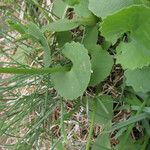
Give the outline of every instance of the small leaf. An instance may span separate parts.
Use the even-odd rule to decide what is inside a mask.
[[[143,92],[145,93],[150,91],[150,67],[145,67],[141,69],[131,70],[129,70],[125,71],[125,75],[127,80],[126,83],[128,86],[132,86],[135,91],[138,92]]]
[[[65,45],[62,52],[63,52],[64,56],[65,56],[72,61],[73,64],[72,69],[68,72],[63,73],[65,72],[56,73],[52,74],[52,79],[55,88],[61,96],[71,100],[74,99],[75,99],[82,95],[86,89],[89,83],[91,74],[91,68],[90,59],[88,55],[88,51],[84,48],[84,46],[79,43],[71,42],[73,43],[69,43],[65,44]]]
[[[150,27],[149,29],[150,21],[150,8],[142,5],[140,6],[133,6],[122,10],[104,19],[100,31],[101,29],[102,34],[106,39],[107,40],[112,42],[112,44],[116,42],[118,38],[122,37],[123,34],[129,32],[129,34],[130,42],[126,43],[121,43],[117,49],[117,63],[121,64],[124,69],[132,69],[141,68],[150,64]]]
[[[109,55],[107,51],[103,50],[100,46],[96,46],[94,47],[93,45],[93,51],[91,55],[91,59],[92,57],[91,61],[93,74],[92,72],[91,77],[90,85],[93,86],[97,85],[99,83],[105,79],[110,73],[112,69],[113,63],[113,58]]]

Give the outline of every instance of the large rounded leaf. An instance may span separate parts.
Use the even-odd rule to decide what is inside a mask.
[[[131,70],[127,70],[125,73],[126,78],[127,80],[126,82],[128,86],[132,86],[136,92],[141,92],[145,93],[150,91],[150,67],[145,67],[141,69]]]
[[[128,32],[129,33],[130,41],[129,43],[121,43],[117,50],[117,63],[121,64],[122,65],[124,69],[132,69],[141,68],[150,64],[150,13],[150,8],[149,8],[142,5],[140,6],[133,6],[122,10],[110,16],[109,16],[105,19],[103,21],[101,29],[100,29],[103,35],[107,40],[113,42],[111,43],[115,43],[119,37],[121,37],[124,33]]]
[[[91,68],[90,59],[88,55],[88,51],[86,50],[84,46],[79,43],[71,42],[73,43],[69,43],[65,44],[63,51],[64,56],[65,56],[72,61],[73,65],[71,70],[68,72],[64,72],[56,73],[52,74],[52,79],[55,88],[61,96],[71,100],[76,98],[82,95],[86,89],[89,83],[90,79],[91,72]]]
[[[148,6],[150,5],[150,2],[147,0],[89,0],[89,8],[96,16],[104,18],[122,9],[132,5],[135,4],[144,4]]]
[[[91,55],[92,58],[91,61],[93,73],[92,72],[90,84],[92,86],[94,86],[96,85],[105,79],[110,73],[112,69],[113,63],[113,58],[109,55],[107,51],[103,50],[100,46],[96,46],[94,47],[93,45],[93,51]]]

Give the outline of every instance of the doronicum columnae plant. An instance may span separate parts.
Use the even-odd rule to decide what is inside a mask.
[[[54,0],[50,7],[37,0],[26,0],[15,5],[4,1],[0,5],[2,20],[0,33],[3,38],[1,46],[1,57],[9,58],[9,62],[1,61],[0,73],[2,73],[0,92],[1,103],[0,106],[0,133],[3,140],[1,146],[10,149],[20,150],[25,149],[41,149],[41,145],[46,141],[46,149],[68,150],[70,145],[75,149],[77,145],[69,144],[69,133],[66,132],[66,123],[76,111],[77,113],[82,105],[85,110],[90,123],[85,145],[83,143],[76,149],[95,150],[125,150],[129,149],[150,150],[150,126],[149,122],[150,104],[150,11],[150,0],[83,0]],[[60,130],[59,138],[53,134],[52,129],[54,125],[58,126]],[[95,126],[100,126],[101,130],[100,134],[93,140]],[[69,113],[66,109],[66,103],[73,103],[73,108]],[[53,114],[57,108],[59,111],[59,117],[54,121]],[[11,137],[15,141],[14,144],[6,144],[7,139]],[[2,76],[10,74],[7,78]],[[26,94],[22,93],[23,90]]]

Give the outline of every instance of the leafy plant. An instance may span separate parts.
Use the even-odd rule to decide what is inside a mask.
[[[2,118],[0,122],[0,133],[2,138],[11,136],[16,138],[17,142],[13,145],[3,145],[10,146],[15,149],[40,149],[39,141],[47,139],[51,146],[50,149],[67,149],[69,139],[65,130],[66,127],[65,122],[82,106],[86,111],[88,119],[91,121],[86,145],[82,145],[85,150],[108,150],[112,149],[117,150],[135,149],[144,150],[149,150],[150,125],[149,123],[150,97],[150,25],[150,0],[83,0],[55,0],[53,4],[52,11],[47,10],[47,6],[43,7],[38,1],[33,0],[25,2],[26,9],[23,20],[17,17],[13,8],[9,8],[7,13],[4,10],[2,14],[6,18],[4,22],[8,26],[6,30],[1,30],[1,34],[4,38],[4,46],[0,46],[2,56],[10,59],[9,63],[1,62],[0,73],[5,73],[14,74],[9,77],[0,81],[1,102],[0,107],[0,112],[2,112]],[[54,125],[58,125],[60,129],[60,139],[55,138],[50,128]],[[101,131],[97,138],[92,141],[94,134],[94,126],[100,126]],[[33,87],[32,91],[25,95],[17,91],[24,87],[28,88]],[[74,107],[71,112],[66,112],[65,107],[67,103],[73,103]],[[53,122],[52,118],[54,111],[59,108],[60,112],[59,117]],[[23,125],[27,131],[21,137],[18,133]],[[32,113],[33,119],[24,124],[24,122]],[[7,45],[12,45],[15,52],[12,54]],[[20,3],[15,8],[20,12]],[[11,36],[12,32],[16,34],[16,37]],[[12,12],[9,18],[8,12]],[[32,14],[33,10],[37,13]],[[140,126],[141,130],[137,130]]]

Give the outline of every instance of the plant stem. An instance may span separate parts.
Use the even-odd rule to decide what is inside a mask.
[[[65,143],[67,142],[67,136],[65,132],[65,128],[64,119],[64,106],[62,98],[61,101],[61,120],[60,125],[61,129],[61,133]]]
[[[95,117],[96,117],[97,105],[97,101],[95,98],[94,103],[94,104],[92,116],[91,120],[90,129],[87,142],[86,146],[86,150],[90,150],[91,140],[94,127]]]
[[[61,67],[47,68],[30,68],[32,69],[20,68],[12,67],[6,68],[0,67],[0,73],[16,74],[49,74],[59,72],[66,72],[70,70],[70,67]]]

